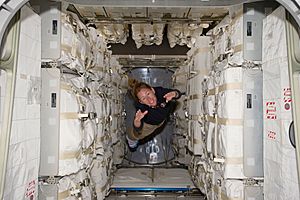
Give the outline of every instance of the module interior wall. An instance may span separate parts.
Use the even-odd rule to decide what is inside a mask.
[[[18,51],[17,72],[14,103],[13,112],[13,117],[9,150],[4,197],[7,199],[13,199],[36,198],[37,192],[39,157],[40,131],[40,100],[39,96],[40,92],[40,76],[41,54],[41,20],[39,16],[32,11],[29,7],[26,6],[21,9],[19,50]]]

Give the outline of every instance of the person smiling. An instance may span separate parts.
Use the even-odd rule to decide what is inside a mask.
[[[181,98],[181,93],[179,90],[160,87],[152,87],[144,82],[140,82],[134,79],[129,79],[128,84],[131,89],[131,94],[135,101],[136,113],[133,122],[133,128],[130,128],[126,137],[130,148],[136,148],[138,145],[138,141],[152,134],[156,130],[164,124],[172,111],[174,107],[174,100]]]

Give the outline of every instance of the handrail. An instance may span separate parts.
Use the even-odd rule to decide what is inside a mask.
[[[3,112],[3,119],[1,127],[0,140],[0,181],[1,179],[0,186],[0,199],[3,199],[7,162],[9,146],[11,130],[13,110],[15,88],[17,64],[18,55],[17,52],[19,44],[20,26],[19,20],[20,18],[20,13],[18,12],[10,23],[8,31],[5,39],[7,39],[6,44],[10,46],[10,52],[7,53],[5,60],[0,60],[0,69],[5,70],[6,74],[6,90],[5,88],[6,93],[4,101]]]

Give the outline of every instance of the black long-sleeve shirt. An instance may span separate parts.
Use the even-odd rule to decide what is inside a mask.
[[[147,105],[136,102],[136,109],[139,110],[139,109],[143,112],[147,110],[148,112],[141,121],[142,124],[141,127],[135,127],[136,130],[140,130],[143,126],[143,122],[153,125],[157,125],[161,123],[166,119],[167,119],[172,109],[174,102],[170,101],[166,104],[166,98],[165,100],[164,95],[168,93],[173,91],[177,92],[177,95],[173,100],[179,99],[181,96],[181,92],[175,89],[169,89],[161,87],[153,87],[155,91],[155,93],[157,100],[157,107],[153,108]]]

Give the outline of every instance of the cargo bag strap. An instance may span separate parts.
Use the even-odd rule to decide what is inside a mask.
[[[221,92],[229,90],[242,90],[243,88],[243,84],[239,82],[235,82],[237,83],[228,83],[218,86],[217,86],[213,89],[209,89],[207,93],[207,96],[214,95],[215,95]]]

